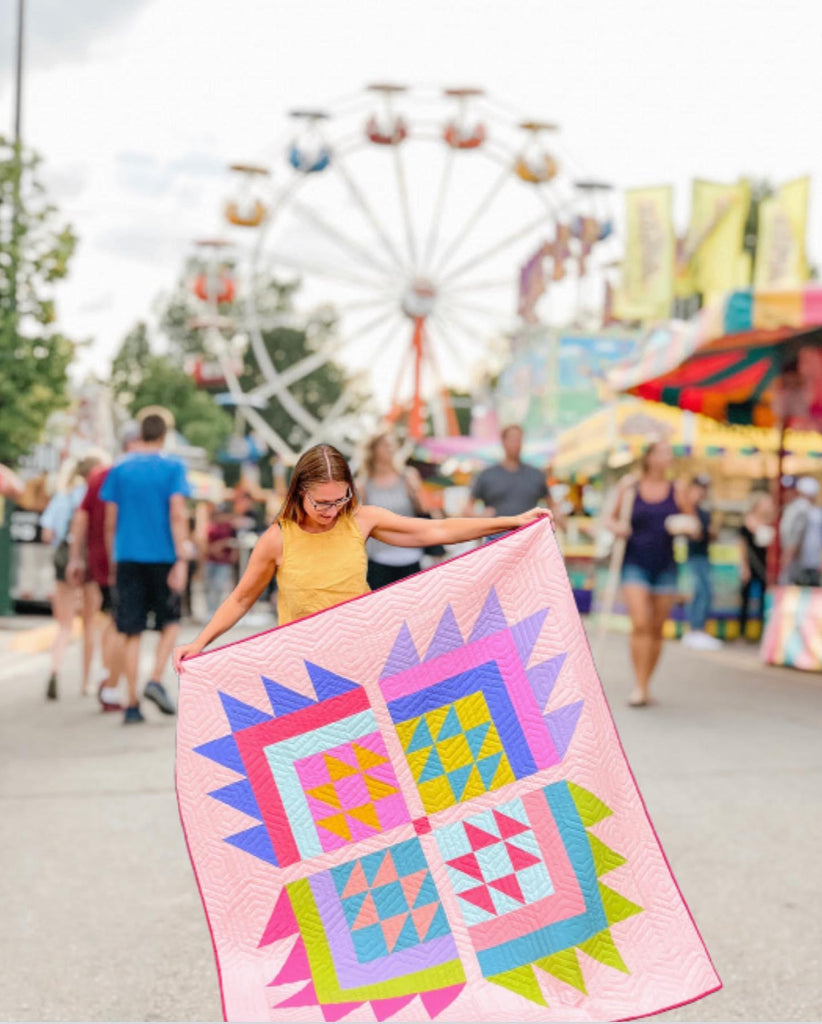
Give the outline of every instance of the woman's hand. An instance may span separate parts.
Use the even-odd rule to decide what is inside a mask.
[[[554,517],[549,509],[540,507],[535,507],[523,513],[516,517],[517,525],[523,526],[542,518],[547,518],[553,527],[554,521]]]
[[[607,524],[606,529],[618,539],[626,540],[632,535],[632,529],[630,524],[620,521]]]
[[[197,654],[201,653],[203,646],[195,641],[176,647],[173,652],[173,666],[176,673],[180,675],[182,661]]]

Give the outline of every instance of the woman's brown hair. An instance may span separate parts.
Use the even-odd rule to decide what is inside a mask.
[[[351,500],[342,508],[342,514],[350,514],[355,511],[359,503],[350,468],[346,459],[335,447],[325,444],[319,444],[306,451],[297,462],[291,480],[278,520],[288,520],[299,523],[304,517],[302,502],[303,496],[312,485],[331,482],[337,482],[346,484],[351,494]]]
[[[389,439],[393,439],[393,433],[389,430],[383,430],[370,438],[365,447],[363,462],[363,467],[367,478],[371,478],[374,474],[376,466],[376,452],[379,445],[383,440]]]

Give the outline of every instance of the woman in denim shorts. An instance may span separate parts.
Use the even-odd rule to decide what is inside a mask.
[[[678,570],[674,557],[673,538],[666,527],[666,520],[673,515],[693,513],[683,484],[670,482],[668,476],[673,460],[673,452],[668,442],[658,441],[651,445],[643,457],[641,475],[622,479],[607,528],[615,535],[627,539],[621,579],[623,596],[631,621],[632,628],[630,646],[636,684],[629,700],[631,706],[640,707],[648,705],[650,681],[661,653],[664,624],[676,602]],[[629,525],[621,520],[622,506],[632,491],[634,496]]]

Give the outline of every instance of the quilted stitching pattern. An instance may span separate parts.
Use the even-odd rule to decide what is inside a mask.
[[[652,1013],[715,991],[720,982],[666,864],[616,736],[550,527],[541,522],[397,585],[187,662],[181,679],[177,776],[181,815],[216,948],[226,1020],[494,1020],[619,1019]]]

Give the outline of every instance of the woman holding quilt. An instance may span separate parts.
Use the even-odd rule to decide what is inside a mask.
[[[254,604],[275,574],[278,582],[278,618],[280,626],[308,616],[368,592],[366,542],[370,537],[397,547],[419,548],[436,544],[457,544],[512,530],[551,513],[546,509],[536,508],[517,516],[490,518],[460,518],[437,520],[402,516],[381,507],[360,504],[347,460],[334,447],[322,444],[307,450],[298,461],[279,518],[259,539],[240,582],[194,641],[176,648],[173,658],[178,673],[183,659],[195,655],[237,623]]]

